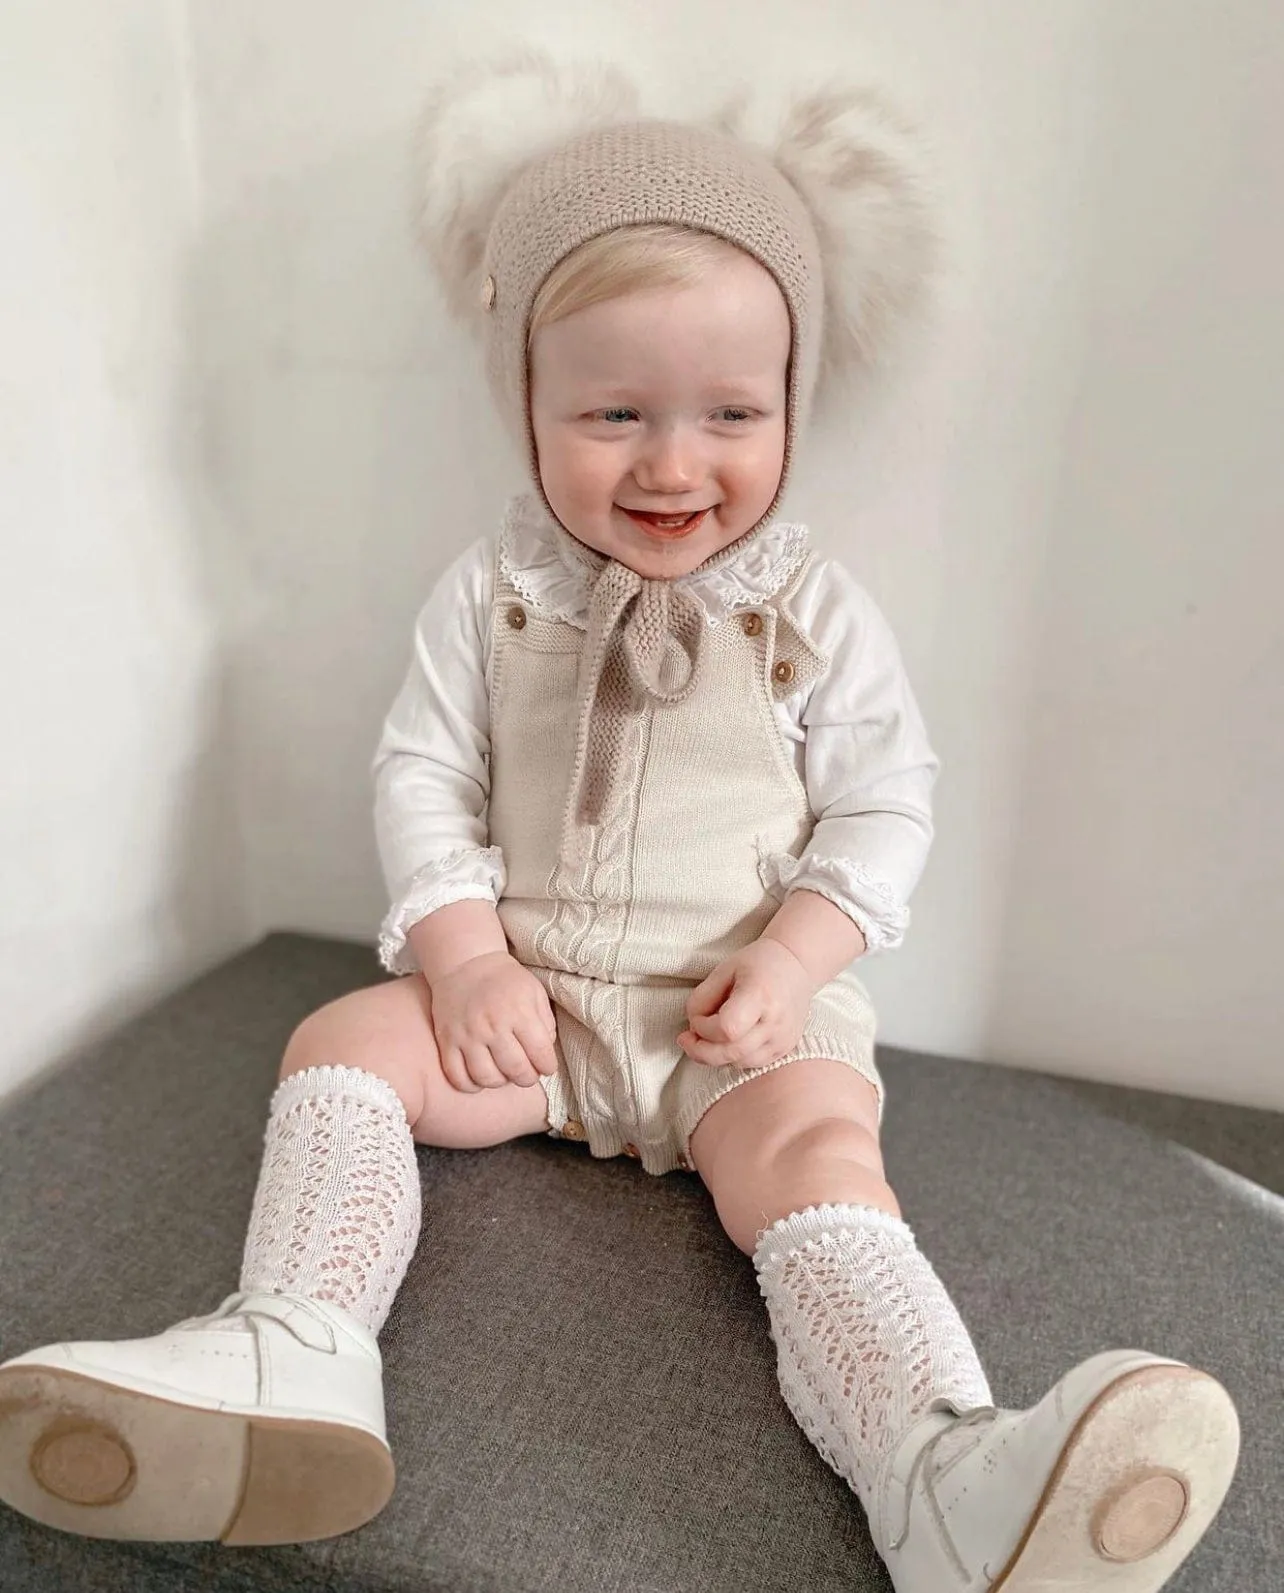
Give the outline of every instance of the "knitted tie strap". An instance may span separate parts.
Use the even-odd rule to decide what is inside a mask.
[[[646,580],[624,565],[611,560],[598,573],[591,592],[578,684],[579,716],[575,764],[567,810],[569,824],[598,823],[613,796],[629,723],[647,700],[665,706],[685,702],[697,685],[705,626],[702,606],[686,589],[672,581]]]
[[[666,706],[687,700],[694,689],[705,624],[702,608],[687,590],[667,580],[643,580],[633,575],[640,588],[630,609],[626,611],[621,633],[622,648],[632,683],[645,695]]]

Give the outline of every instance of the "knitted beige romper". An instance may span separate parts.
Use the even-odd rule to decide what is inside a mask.
[[[490,689],[490,841],[503,849],[508,881],[497,908],[515,956],[545,985],[556,1013],[559,1072],[544,1080],[551,1134],[586,1141],[595,1156],[634,1155],[654,1175],[690,1165],[689,1136],[707,1108],[726,1091],[767,1069],[712,1068],[688,1058],[677,1043],[689,994],[726,956],[756,939],[778,908],[759,875],[762,860],[774,853],[801,854],[814,826],[807,795],[772,711],[773,700],[805,687],[826,665],[787,610],[812,557],[806,548],[778,596],[732,612],[710,629],[695,691],[684,703],[643,706],[625,725],[618,798],[595,824],[564,821],[576,753],[577,681],[585,631],[530,604],[497,570]],[[807,1057],[837,1058],[875,1085],[881,1122],[884,1092],[874,1061],[874,1012],[862,986],[849,969],[816,994],[801,1043],[772,1066]]]

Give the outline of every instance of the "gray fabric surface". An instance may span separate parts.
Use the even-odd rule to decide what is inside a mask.
[[[398,1488],[389,1509],[365,1530],[325,1544],[263,1550],[97,1543],[46,1531],[0,1506],[0,1588],[4,1593],[280,1590],[341,1593],[887,1593],[857,1501],[819,1459],[784,1408],[751,1265],[722,1236],[706,1193],[690,1174],[651,1179],[630,1161],[594,1162],[583,1147],[535,1139],[480,1153],[423,1150],[425,1239],[382,1339]],[[1131,1123],[1096,1109],[1079,1089],[1040,1074],[885,1052],[887,1170],[911,1224],[969,1324],[1001,1404],[1030,1404],[1072,1363],[1104,1347],[1140,1345],[1208,1367],[1237,1398],[1245,1432],[1240,1471],[1220,1518],[1170,1587],[1174,1593],[1268,1593],[1279,1586],[1284,1547],[1284,1328],[1284,1201],[1195,1153]],[[315,1005],[376,976],[369,948],[279,934],[207,976],[18,1101],[0,1119],[0,1358],[55,1338],[136,1336],[213,1305],[234,1286],[277,1060],[292,1026]],[[1260,1166],[1284,1152],[1280,1116],[1260,1113]],[[1171,1132],[1201,1112],[1168,1107]]]
[[[1061,1078],[1057,1082],[1065,1090],[1109,1116],[1139,1124],[1165,1138],[1188,1147],[1255,1182],[1278,1195],[1284,1195],[1284,1114],[1242,1106],[1096,1082]]]

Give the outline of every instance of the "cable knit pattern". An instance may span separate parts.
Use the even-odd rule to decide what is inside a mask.
[[[567,770],[575,768],[580,723],[577,684],[588,639],[584,630],[531,612],[518,627],[508,619],[519,596],[499,572],[494,595],[489,834],[504,851],[509,881],[498,910],[515,956],[545,984],[556,1009],[563,1063],[549,1101],[554,1132],[572,1119],[595,1155],[615,1155],[629,1145],[650,1173],[690,1164],[688,1137],[714,1097],[746,1076],[690,1062],[676,1043],[689,993],[717,964],[763,931],[776,910],[757,873],[760,856],[802,852],[814,826],[806,791],[781,732],[773,698],[773,663],[784,655],[804,682],[813,663],[784,619],[794,594],[793,584],[757,610],[761,623],[747,626],[732,616],[706,631],[704,669],[691,697],[676,707],[647,703],[624,719],[616,800],[605,805],[598,823],[575,823],[567,814]],[[842,1060],[880,1088],[873,1055],[875,1016],[859,980],[848,970],[815,995],[799,1055]],[[716,824],[691,823],[693,793],[717,793]]]
[[[969,1336],[944,1287],[903,1221],[873,1207],[822,1204],[785,1217],[762,1233],[753,1257],[777,1349],[779,1383],[788,1407],[827,1463],[850,1483],[867,1511],[882,1464],[902,1435],[938,1396],[948,1395],[968,1407],[992,1403],[989,1386]]]
[[[504,888],[505,874],[502,850],[496,846],[484,849],[461,848],[433,860],[417,871],[390,909],[381,924],[378,950],[382,966],[392,974],[413,974],[420,970],[406,937],[410,929],[431,913],[455,901],[473,899],[496,902]]]
[[[549,895],[557,907],[534,934],[534,951],[540,965],[557,970],[608,969],[626,930],[629,904],[629,861],[641,790],[645,728],[640,718],[622,720],[615,774],[619,800],[608,807],[597,823],[586,826],[564,819],[561,853],[548,881]],[[618,1002],[618,993],[594,991],[600,1015],[602,1001]]]
[[[788,854],[771,854],[760,859],[760,873],[764,886],[780,901],[792,890],[807,889],[825,897],[847,914],[860,928],[870,953],[899,947],[910,924],[910,910],[897,896],[892,886],[862,864],[848,858],[821,858],[807,853],[800,859]]]
[[[283,1080],[272,1099],[265,1139],[265,1152],[249,1225],[239,1286],[242,1291],[298,1294],[339,1305],[378,1334],[413,1255],[421,1228],[421,1192],[414,1145],[401,1101],[387,1081],[361,1069],[325,1066],[308,1069]]]

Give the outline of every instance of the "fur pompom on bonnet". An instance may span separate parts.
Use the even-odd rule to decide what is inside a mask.
[[[773,274],[787,302],[793,327],[785,468],[770,519],[783,492],[793,449],[814,397],[823,399],[875,371],[924,306],[938,251],[914,130],[875,88],[832,86],[795,95],[775,122],[745,93],[701,119],[677,123],[645,115],[637,88],[619,68],[608,64],[561,64],[530,48],[456,71],[431,94],[416,132],[416,228],[452,312],[482,336],[493,395],[540,481],[528,413],[526,350],[531,307],[541,285],[558,262],[594,236],[632,223],[675,222],[719,235],[750,253]]]

